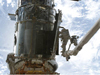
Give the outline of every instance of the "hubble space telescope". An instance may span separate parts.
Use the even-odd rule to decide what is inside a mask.
[[[57,70],[58,66],[56,62],[55,57],[57,55],[59,55],[59,38],[61,38],[62,44],[62,56],[66,57],[67,62],[68,61],[71,55],[77,55],[77,54],[80,50],[89,40],[96,32],[99,28],[100,27],[99,20],[96,24],[86,35],[78,45],[77,42],[78,36],[75,35],[71,36],[70,35],[68,29],[64,29],[66,28],[60,26],[60,25],[62,21],[62,13],[59,9],[57,12],[54,8],[54,0],[18,0],[18,7],[15,14],[9,14],[11,20],[13,20],[17,21],[15,25],[14,43],[14,53],[10,53],[8,54],[6,62],[8,63],[10,71],[10,74],[50,74],[59,75],[59,73],[55,72]],[[69,39],[71,43],[69,46],[68,50],[66,52],[66,46]],[[71,51],[70,48],[71,44],[73,44],[76,46],[75,49]],[[60,28],[63,30],[59,31],[59,29]],[[76,1],[78,0],[74,0]]]
[[[14,48],[15,55],[12,54],[14,53],[8,54],[8,63],[10,58],[14,56],[14,61],[12,61],[9,65],[10,70],[11,74],[56,74],[56,72],[55,72],[58,66],[55,60],[55,55],[58,55],[59,50],[58,50],[59,45],[58,43],[59,37],[58,32],[61,21],[62,14],[60,10],[59,10],[57,14],[57,12],[54,8],[54,1],[52,0],[18,0],[18,9],[16,10],[16,14],[9,14],[11,20],[17,20],[16,24],[15,25],[15,33],[14,37],[15,41],[14,42],[14,46],[16,46],[15,50]],[[14,62],[14,65],[10,64]]]

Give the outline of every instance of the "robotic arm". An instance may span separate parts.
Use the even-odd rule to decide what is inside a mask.
[[[70,39],[71,43],[69,46],[69,47],[67,51],[63,51],[62,56],[66,57],[67,62],[70,58],[70,56],[74,55],[75,57],[82,48],[93,36],[99,29],[100,27],[100,18],[96,23],[88,32],[79,43],[78,45],[77,42],[78,36],[76,36],[76,35],[71,37]],[[76,46],[73,50],[69,50],[70,47],[72,43]],[[69,34],[66,35],[69,36]],[[68,41],[68,38],[67,39]]]
[[[100,27],[100,18],[96,23],[88,32],[79,43],[76,47],[72,50],[65,51],[64,55],[68,61],[68,58],[69,60],[71,55],[72,55],[76,56],[78,53],[82,48],[93,36],[99,29]]]

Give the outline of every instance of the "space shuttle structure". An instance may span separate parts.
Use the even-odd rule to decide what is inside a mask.
[[[16,19],[17,21],[15,25],[15,37],[14,35],[15,40],[14,42],[15,50],[14,48],[15,55],[13,54],[8,54],[7,61],[9,65],[10,70],[10,74],[52,74],[59,75],[59,74],[55,72],[58,66],[55,60],[55,55],[58,55],[59,50],[58,46],[59,42],[59,35],[58,30],[59,32],[59,26],[61,22],[62,13],[59,9],[57,14],[57,12],[54,8],[54,1],[52,0],[18,0],[18,9],[16,10],[16,14],[9,14],[11,19],[14,20]]]

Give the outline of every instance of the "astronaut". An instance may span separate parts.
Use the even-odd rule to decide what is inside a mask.
[[[14,53],[9,53],[7,56],[6,62],[8,63],[8,66],[10,70],[10,74],[14,74],[14,64],[15,64],[14,60],[15,62]]]
[[[73,43],[76,47],[78,45],[77,40],[79,37],[80,36],[75,35],[71,36],[71,40],[70,38],[71,43]]]
[[[66,30],[64,27],[59,27],[64,29],[60,30],[62,31],[59,31],[59,36],[60,34],[59,38],[61,38],[62,44],[61,48],[62,47],[63,48],[62,53],[64,53],[65,52],[67,43],[70,38],[69,32],[67,28]]]

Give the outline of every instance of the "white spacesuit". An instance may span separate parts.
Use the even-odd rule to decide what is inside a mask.
[[[62,47],[63,48],[62,53],[65,52],[67,43],[70,38],[69,32],[68,29],[63,28],[59,33],[60,36],[58,37],[61,38],[62,44],[61,48]],[[62,28],[61,26],[60,28]]]

